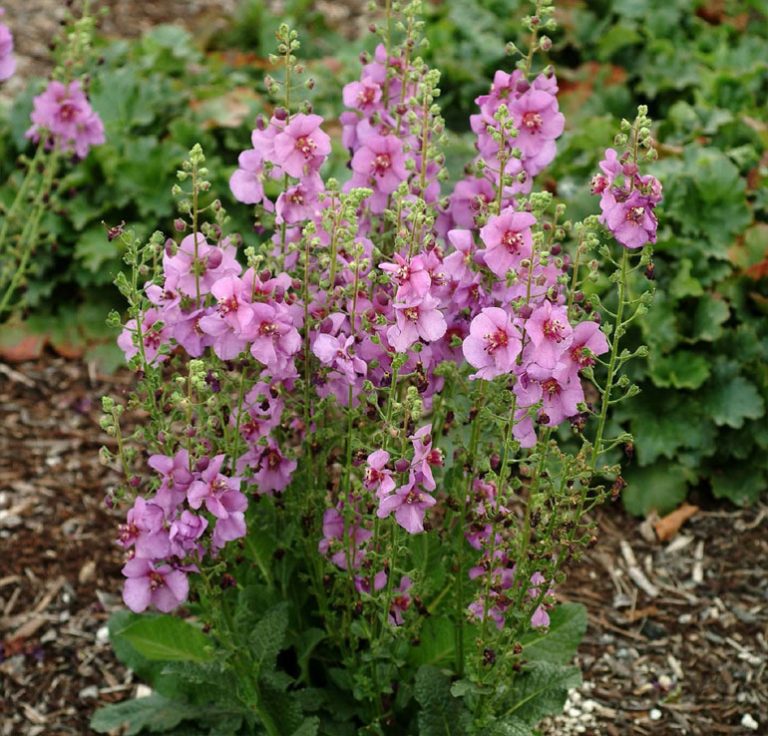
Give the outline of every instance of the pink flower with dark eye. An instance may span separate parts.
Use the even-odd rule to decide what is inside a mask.
[[[546,300],[534,310],[530,317],[525,323],[525,330],[532,343],[532,348],[530,352],[530,360],[545,369],[553,369],[563,354],[571,345],[573,341],[573,329],[568,320],[567,311],[565,307],[553,305],[550,301]]]
[[[493,186],[486,178],[472,178],[462,179],[455,186],[450,199],[450,212],[456,225],[460,228],[475,228],[475,218],[479,215],[485,213],[489,204],[495,200],[495,191]]]
[[[401,140],[393,135],[382,136],[377,134],[373,134],[365,139],[361,147],[356,151],[351,163],[352,170],[358,175],[361,185],[365,186],[370,185],[384,194],[392,194],[401,182],[405,181],[408,177]]]
[[[653,210],[653,205],[649,198],[638,191],[634,191],[626,197],[616,189],[606,190],[601,199],[601,205],[602,213],[599,220],[608,228],[619,243],[629,249],[642,248],[646,243],[656,243],[657,220]]]
[[[531,228],[536,222],[536,218],[528,212],[517,212],[509,208],[498,215],[490,218],[488,222],[480,231],[480,236],[486,248],[482,251],[486,264],[497,277],[504,278],[509,270],[519,267],[522,260],[530,258],[532,253],[532,235]]]
[[[133,507],[128,511],[126,523],[119,526],[118,544],[126,548],[134,546],[136,556],[155,559],[164,558],[170,551],[168,532],[165,527],[165,513],[159,505],[147,502],[139,495],[135,501]]]
[[[13,75],[16,67],[16,62],[13,53],[13,37],[10,30],[7,25],[0,23],[0,81],[5,81]],[[0,18],[4,13],[4,9],[0,8]]]
[[[529,367],[529,373],[537,381],[541,388],[542,413],[548,418],[546,426],[557,426],[566,418],[574,416],[579,413],[578,405],[585,401],[582,385],[578,377],[573,377],[569,364],[561,363],[552,370],[542,369],[535,366]]]
[[[391,495],[380,500],[377,516],[381,518],[387,518],[393,511],[398,524],[411,534],[416,534],[424,531],[423,523],[426,510],[436,504],[436,499],[428,493],[421,490],[416,480],[415,473],[411,470],[409,482],[399,488]]]
[[[226,519],[230,513],[243,511],[247,505],[246,497],[239,491],[241,479],[237,477],[231,478],[223,475],[220,471],[225,459],[225,454],[220,454],[211,459],[206,469],[200,473],[200,479],[193,482],[188,489],[187,498],[191,508],[199,509],[203,504],[209,512],[219,519]]]
[[[567,356],[570,361],[570,369],[571,377],[575,378],[580,370],[595,365],[594,357],[608,352],[609,346],[606,336],[601,330],[599,323],[592,321],[585,321],[576,325],[573,331],[573,338]]]
[[[319,207],[318,195],[324,188],[322,180],[318,174],[312,174],[304,179],[294,186],[287,189],[279,195],[275,207],[277,224],[296,224],[311,218]]]
[[[295,178],[300,178],[320,168],[325,159],[331,150],[331,144],[329,136],[319,128],[324,119],[318,115],[296,114],[281,132],[274,137],[274,161],[289,175]]]
[[[410,259],[404,258],[396,252],[393,257],[395,263],[383,263],[379,265],[380,269],[390,274],[393,279],[399,286],[395,297],[400,301],[423,298],[429,290],[431,283],[431,277],[425,266],[424,260],[420,255]]]
[[[342,570],[358,568],[363,560],[365,542],[372,536],[372,532],[362,527],[360,514],[356,511],[351,514],[351,522],[347,530],[345,527],[345,519],[341,512],[345,508],[340,501],[336,507],[327,509],[324,513],[323,520],[323,538],[318,545],[319,552],[324,555],[329,555],[332,562]],[[349,545],[344,548],[345,540]]]
[[[404,622],[403,614],[407,611],[412,602],[410,594],[408,592],[412,586],[412,580],[407,576],[403,576],[400,584],[394,591],[388,619],[391,625],[401,626]]]
[[[354,108],[369,114],[380,107],[380,102],[382,98],[382,90],[380,85],[371,79],[364,78],[360,81],[353,81],[344,86],[343,91],[343,99],[344,105],[348,108]]]
[[[290,483],[297,466],[297,461],[285,457],[275,442],[271,441],[267,446],[255,448],[251,453],[247,454],[249,465],[254,468],[253,478],[257,485],[257,491],[261,494],[271,494],[275,492],[282,492]]]
[[[365,376],[367,372],[367,364],[351,352],[354,346],[355,340],[353,336],[346,336],[342,334],[335,336],[329,334],[321,333],[316,337],[311,350],[320,360],[323,364],[335,368],[346,377],[348,383],[352,384],[356,382],[359,376]]]
[[[432,425],[428,424],[416,431],[413,435],[409,436],[414,450],[414,455],[411,462],[411,469],[420,474],[421,482],[425,489],[433,491],[436,487],[432,472],[431,466],[443,466],[443,455],[441,450],[432,446]]]
[[[518,330],[513,324],[508,314],[502,309],[495,307],[484,308],[470,323],[470,333],[463,342],[463,352],[467,362],[478,370],[471,378],[489,380],[512,372],[517,357],[521,350],[522,345]]]
[[[104,126],[99,116],[92,108],[78,80],[65,85],[57,81],[51,81],[43,93],[34,98],[34,106],[31,116],[32,126],[25,134],[27,138],[37,141],[43,136],[47,136],[52,145],[66,153],[74,153],[80,158],[85,158],[90,147],[105,143]]]
[[[253,357],[267,367],[272,373],[285,371],[294,356],[301,348],[301,337],[294,324],[291,316],[284,307],[278,304],[257,303],[252,305],[254,317],[249,325],[246,336],[251,342],[250,350]]]
[[[127,579],[124,584],[123,593],[123,600],[134,613],[141,613],[151,605],[159,610],[166,613],[174,609],[186,600],[189,592],[189,583],[185,572],[165,564],[156,567],[151,560],[136,557],[127,562],[122,569],[122,573]]]
[[[364,475],[364,487],[369,490],[375,491],[378,497],[382,498],[390,494],[395,488],[395,482],[392,476],[392,471],[386,468],[390,458],[389,453],[384,450],[378,450],[368,455],[367,459],[367,463]]]
[[[543,140],[555,139],[562,134],[564,127],[564,117],[558,110],[557,98],[548,92],[532,87],[511,103],[510,110],[514,115],[518,130],[518,134],[515,144],[522,152],[524,156],[535,155],[540,147]]]
[[[246,204],[257,204],[264,199],[264,191],[261,177],[263,173],[263,161],[261,153],[253,148],[240,153],[238,160],[238,168],[232,175],[229,182],[230,188],[236,200]]]
[[[159,352],[161,347],[168,344],[170,337],[170,329],[163,324],[163,313],[154,308],[149,308],[144,313],[139,332],[137,320],[132,319],[127,322],[116,342],[128,360],[141,353],[140,343],[143,344],[143,356],[149,364],[164,361],[167,356]]]
[[[236,259],[236,247],[227,239],[223,239],[219,247],[210,245],[201,233],[197,233],[197,237],[191,234],[183,239],[174,253],[167,249],[163,257],[163,266],[167,286],[176,289],[183,294],[190,297],[196,297],[199,288],[200,295],[208,294],[214,283],[225,276],[238,276],[243,269]]]
[[[387,338],[394,349],[398,352],[406,352],[410,346],[420,338],[427,342],[433,342],[440,339],[446,333],[447,327],[443,314],[438,309],[439,301],[428,294],[422,298],[410,300],[405,302],[395,303],[395,310],[396,324],[391,326],[387,332]]]
[[[244,288],[243,282],[237,276],[229,276],[216,281],[210,291],[217,300],[214,312],[199,319],[199,325],[202,331],[214,337],[213,350],[221,360],[230,360],[242,353],[246,346],[245,331],[254,318],[253,305],[250,304],[249,295]]]

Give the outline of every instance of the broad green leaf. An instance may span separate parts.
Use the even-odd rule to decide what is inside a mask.
[[[768,477],[764,471],[750,463],[745,465],[736,465],[726,470],[716,470],[711,477],[711,483],[713,494],[718,498],[726,498],[736,505],[745,505],[756,502],[762,493],[768,490]]]
[[[703,408],[710,414],[717,425],[738,428],[742,427],[746,419],[758,419],[764,415],[765,407],[763,399],[755,386],[740,374],[730,377],[720,376],[716,374],[715,379],[706,389],[703,396]]]
[[[693,340],[710,341],[716,340],[723,334],[723,324],[727,321],[731,311],[726,301],[711,294],[706,294],[698,302],[694,316],[693,335]]]
[[[543,661],[531,663],[520,676],[513,680],[510,694],[507,699],[506,714],[517,718],[531,726],[536,725],[547,716],[561,713],[567,697],[568,689],[576,687],[581,683],[581,674],[577,667],[563,666]]]
[[[437,668],[430,666],[422,666],[417,671],[414,690],[416,699],[420,706],[418,717],[418,733],[422,736],[464,736],[466,732],[464,724],[462,699],[452,696],[451,691],[451,682],[449,677]]]
[[[550,615],[550,625],[547,632],[539,631],[532,632],[523,639],[524,655],[527,660],[546,661],[561,665],[567,662],[576,654],[579,645],[582,640],[587,628],[587,610],[582,604],[566,603],[558,606]]]
[[[126,727],[125,736],[134,736],[145,730],[151,733],[161,733],[173,729],[186,719],[194,719],[204,714],[208,709],[193,706],[155,694],[143,698],[135,699],[101,708],[91,718],[90,727],[98,733],[107,733]]]
[[[287,604],[280,604],[269,611],[257,622],[248,638],[248,643],[256,663],[262,672],[274,669],[277,656],[284,645],[288,620],[288,609]]]
[[[663,356],[654,355],[650,361],[650,376],[656,386],[664,388],[696,389],[703,385],[710,375],[710,361],[704,356],[687,350],[678,350],[669,355]]]
[[[626,472],[625,477],[628,485],[624,490],[622,496],[625,508],[631,513],[637,515],[644,515],[653,509],[662,514],[670,511],[675,508],[686,498],[688,480],[692,480],[690,471],[680,466],[665,462],[660,462],[648,467],[632,468]]]
[[[156,616],[144,616],[121,631],[120,635],[140,654],[150,661],[191,661],[204,662],[212,659],[211,643],[207,636],[197,627],[190,623],[174,616],[160,615]]]
[[[435,665],[452,660],[455,650],[456,630],[452,622],[448,618],[433,616],[426,619],[420,631],[418,646],[412,647],[410,651],[411,659],[416,665]]]
[[[315,736],[318,732],[320,722],[317,717],[311,717],[306,719],[300,727],[293,732],[292,736]]]

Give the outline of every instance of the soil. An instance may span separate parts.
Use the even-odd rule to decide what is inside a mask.
[[[118,477],[99,463],[98,448],[109,440],[98,427],[100,395],[125,391],[130,376],[101,377],[82,364],[47,355],[40,360],[12,366],[0,362],[0,713],[0,736],[85,736],[92,711],[99,705],[136,695],[133,677],[111,654],[104,627],[110,611],[120,607],[120,552],[113,541],[120,514],[105,507],[103,498]],[[584,686],[571,693],[566,714],[547,725],[547,736],[678,734],[700,735],[765,733],[768,726],[768,569],[768,508],[700,510],[668,544],[658,543],[648,525],[626,516],[617,504],[600,512],[600,539],[560,592],[561,599],[582,602],[589,610],[589,629],[577,659],[584,672]]]

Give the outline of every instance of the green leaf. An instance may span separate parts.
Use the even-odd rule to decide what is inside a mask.
[[[706,294],[698,302],[694,316],[693,335],[693,340],[710,341],[715,341],[722,335],[723,331],[722,325],[729,319],[730,311],[727,302],[714,295]]]
[[[126,727],[125,736],[135,736],[145,729],[152,733],[160,733],[173,729],[186,719],[193,719],[205,713],[208,709],[190,705],[155,694],[146,697],[106,706],[96,711],[90,722],[91,728],[98,733],[106,733]]]
[[[511,693],[506,703],[512,704],[507,707],[506,713],[519,719],[529,725],[534,726],[547,716],[561,713],[567,697],[568,689],[576,687],[581,683],[581,675],[578,667],[564,666],[542,661],[532,663],[527,667],[522,675],[513,680]]]
[[[419,633],[419,645],[411,648],[410,652],[411,660],[415,665],[436,665],[452,659],[454,655],[456,638],[455,628],[452,622],[446,618],[433,616],[426,619]]]
[[[691,351],[679,350],[669,355],[658,355],[652,354],[652,358],[649,362],[651,380],[656,386],[664,388],[696,389],[703,385],[710,375],[710,362],[705,356],[697,354]]]
[[[261,672],[275,669],[277,656],[284,644],[288,622],[288,605],[283,603],[271,609],[259,620],[248,638],[248,644],[252,650],[253,656]]]
[[[120,635],[140,654],[150,661],[189,661],[204,662],[212,659],[211,643],[207,636],[197,627],[188,622],[173,616],[158,615],[160,616],[143,616],[137,621],[121,631]]]
[[[763,399],[755,386],[741,375],[737,375],[726,378],[718,371],[713,382],[706,390],[703,397],[703,408],[711,415],[714,422],[719,426],[727,426],[738,429],[743,426],[745,419],[758,419],[764,415],[765,407]]]
[[[739,465],[735,464],[726,471],[721,470],[714,472],[711,478],[711,484],[713,493],[716,498],[726,498],[736,505],[745,505],[756,502],[759,498],[768,488],[768,479],[765,473],[751,464]]]
[[[703,294],[703,288],[701,284],[696,278],[691,275],[693,265],[690,259],[684,258],[679,262],[677,271],[669,286],[669,293],[675,298],[680,299],[689,296],[699,296]]]
[[[318,717],[311,717],[306,719],[300,727],[293,732],[292,736],[315,736],[318,732],[320,723]]]
[[[563,664],[568,661],[576,654],[578,647],[586,632],[588,618],[586,609],[582,604],[566,603],[558,606],[550,613],[550,625],[547,632],[532,632],[522,640],[525,658],[529,660],[546,661],[558,664]]]
[[[637,515],[644,515],[653,509],[661,514],[669,512],[678,506],[686,497],[688,480],[691,480],[690,471],[680,466],[665,462],[660,462],[648,467],[631,469],[624,475],[628,485],[624,490],[622,496],[625,508],[631,513]]]
[[[415,697],[421,708],[418,715],[418,733],[422,736],[465,736],[462,700],[451,695],[451,679],[438,669],[431,666],[422,666],[417,671],[414,689]]]
[[[536,733],[526,723],[515,717],[506,717],[501,720],[494,723],[490,728],[488,736],[531,736]]]
[[[76,244],[74,254],[75,259],[81,262],[82,266],[92,273],[99,273],[103,271],[104,265],[110,261],[114,261],[113,266],[113,272],[102,273],[105,282],[110,281],[114,278],[114,271],[119,270],[117,241],[109,242],[105,228],[101,225],[94,225],[80,235]]]

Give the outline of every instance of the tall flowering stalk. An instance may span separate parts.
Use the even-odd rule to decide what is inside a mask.
[[[535,179],[552,161],[564,126],[553,69],[536,70],[536,54],[552,44],[543,32],[555,28],[551,3],[539,0],[525,23],[531,40],[513,72],[498,71],[471,121],[477,151],[466,176],[447,191],[438,73],[421,61],[419,3],[385,6],[382,42],[343,91],[342,144],[348,151],[351,174],[345,183],[322,177],[332,144],[321,119],[300,96],[302,73],[297,35],[285,26],[278,31],[278,79],[267,80],[280,105],[257,125],[229,183],[236,199],[255,208],[260,239],[229,236],[224,206],[211,195],[203,151],[196,145],[179,172],[179,242],[157,233],[146,246],[123,235],[132,276],[117,280],[130,308],[119,342],[139,380],[129,407],[143,406],[147,418],[132,435],[149,453],[144,459],[120,432],[122,405],[105,398],[104,428],[118,439],[118,454],[103,457],[121,464],[127,480],[119,495],[131,505],[118,542],[126,550],[124,600],[133,611],[191,606],[206,624],[223,663],[245,680],[238,695],[248,723],[274,734],[284,732],[272,716],[259,656],[236,643],[243,624],[259,618],[251,592],[290,608],[291,629],[317,632],[318,659],[297,639],[297,687],[318,684],[312,661],[355,702],[351,717],[365,733],[404,733],[414,690],[400,689],[403,671],[416,675],[416,699],[427,714],[429,698],[422,687],[436,663],[452,670],[467,732],[488,733],[522,714],[519,687],[536,672],[525,656],[530,630],[546,631],[563,571],[594,538],[589,512],[623,483],[609,452],[629,438],[606,436],[609,406],[637,391],[621,371],[634,354],[621,350],[621,338],[651,297],[633,278],[650,260],[661,190],[657,179],[639,174],[644,152],[654,151],[644,109],[608,152],[593,183],[603,215],[572,224],[550,193],[534,191]],[[593,285],[602,263],[610,265],[616,293],[599,297]]]
[[[86,158],[90,147],[104,143],[104,127],[98,115],[90,106],[82,80],[90,58],[94,23],[86,4],[82,16],[68,27],[59,47],[59,60],[46,90],[35,98],[30,127],[25,136],[37,145],[32,157],[22,156],[23,172],[11,205],[2,215],[0,230],[0,320],[5,319],[16,303],[19,292],[25,281],[35,249],[42,239],[42,220],[56,194],[57,176],[66,157]],[[0,23],[0,82],[10,76],[15,68],[12,37],[6,25]]]

